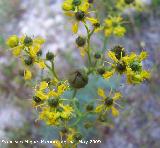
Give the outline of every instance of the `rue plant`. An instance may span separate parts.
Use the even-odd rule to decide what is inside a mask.
[[[114,117],[119,116],[119,109],[120,105],[118,100],[122,99],[122,93],[117,91],[113,91],[111,87],[109,91],[102,88],[98,88],[97,93],[99,97],[97,98],[92,98],[92,102],[84,105],[80,109],[79,105],[84,103],[77,97],[77,93],[80,89],[84,89],[89,82],[90,75],[98,75],[107,82],[114,75],[125,76],[127,85],[136,85],[142,83],[150,77],[150,73],[143,68],[143,62],[147,57],[147,52],[143,51],[139,54],[132,52],[128,53],[123,46],[119,45],[114,46],[112,49],[106,49],[106,44],[108,39],[113,36],[116,37],[122,37],[126,34],[126,29],[124,26],[125,21],[124,21],[123,17],[117,14],[113,16],[109,15],[104,21],[99,21],[95,14],[94,2],[93,0],[65,0],[62,4],[62,8],[66,16],[72,25],[71,29],[73,33],[78,35],[75,39],[75,43],[80,50],[80,54],[85,61],[87,57],[87,61],[85,67],[72,70],[68,77],[62,78],[61,79],[55,69],[55,62],[56,58],[55,54],[50,51],[48,51],[44,57],[43,54],[42,47],[45,41],[42,37],[35,37],[35,38],[25,35],[18,37],[17,35],[13,35],[8,38],[6,42],[14,56],[15,56],[21,61],[24,66],[24,79],[27,81],[35,80],[33,99],[33,107],[37,109],[39,116],[36,121],[43,120],[47,125],[56,127],[59,131],[59,139],[54,141],[53,145],[58,148],[67,147],[67,148],[76,147],[81,139],[85,138],[80,129],[78,124],[84,123],[83,128],[87,129],[98,126],[96,124],[103,124],[107,122],[107,118],[110,114]],[[102,32],[106,38],[103,49],[93,49],[93,43],[91,41],[92,36]],[[118,10],[121,5],[120,4],[132,6],[135,1],[133,0],[122,0],[116,5]],[[37,79],[39,76],[37,71],[37,76],[34,75],[37,68],[45,71],[41,79]],[[79,26],[83,26],[86,31],[86,34],[80,34]],[[89,116],[93,116],[95,120],[90,122],[85,120]],[[73,96],[64,97],[65,92],[71,92]],[[46,76],[46,72],[50,72],[49,76]],[[64,144],[61,140],[66,141]]]

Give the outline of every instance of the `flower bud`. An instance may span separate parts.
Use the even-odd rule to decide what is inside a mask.
[[[105,68],[103,67],[101,67],[97,69],[97,73],[101,75],[103,75],[105,72]]]
[[[80,47],[83,47],[86,43],[86,38],[84,37],[78,36],[76,40],[76,44]]]
[[[126,71],[126,64],[123,62],[119,63],[116,65],[116,70],[121,74]]]
[[[116,58],[119,60],[123,57],[125,56],[125,52],[123,47],[118,45],[119,46],[115,46],[111,51],[115,53]]]
[[[94,54],[94,58],[96,59],[100,59],[101,57],[101,53],[97,52]]]
[[[48,100],[48,105],[51,107],[55,107],[56,108],[59,104],[59,99],[57,98],[53,98],[55,99],[51,98],[49,99]]]
[[[90,122],[86,122],[85,124],[84,122],[84,127],[87,129],[91,128],[93,125],[94,124]]]
[[[38,57],[42,56],[42,50],[40,50],[37,52],[37,56],[40,56]]]
[[[33,100],[37,103],[40,103],[42,100],[38,97],[37,96],[33,96]]]
[[[33,42],[32,38],[27,36],[26,36],[24,40],[24,45],[27,46],[31,46]]]
[[[29,56],[28,56],[24,59],[24,63],[28,66],[32,65],[33,63],[33,58]]]
[[[82,139],[82,135],[80,133],[76,133],[73,137],[75,142],[80,142],[78,141]]]
[[[86,110],[89,111],[93,111],[94,108],[93,104],[89,104],[86,106]]]
[[[46,55],[46,59],[50,61],[54,60],[54,56],[55,57],[53,53],[52,52],[48,52]]]
[[[85,15],[86,14],[82,11],[79,11],[75,13],[75,16],[78,21],[82,21],[84,19]]]
[[[70,74],[69,79],[70,86],[74,88],[79,89],[85,87],[88,83],[88,76],[84,70],[78,70],[74,71],[74,72]]]
[[[126,5],[127,4],[130,4],[134,2],[136,0],[125,0]]]
[[[15,35],[10,36],[7,40],[7,44],[10,48],[14,48],[14,47],[18,46],[19,42],[19,38]]]
[[[81,4],[81,0],[73,0],[72,4],[75,6],[79,6]]]
[[[104,122],[107,121],[107,118],[105,114],[100,114],[102,115],[99,115],[98,119],[100,122]]]

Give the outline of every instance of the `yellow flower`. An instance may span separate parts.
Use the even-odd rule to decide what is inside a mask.
[[[105,18],[104,24],[105,22],[104,27],[105,25],[104,30],[105,36],[108,37],[112,35],[114,35],[118,37],[123,37],[126,32],[126,29],[122,26],[123,20],[121,16],[116,16],[118,17],[110,17],[106,19]]]
[[[113,76],[113,75],[115,71],[107,71],[103,74],[103,78],[108,79]]]
[[[57,92],[59,96],[63,94],[67,88],[67,85],[66,84],[62,84],[58,86],[57,91]]]
[[[47,100],[49,96],[43,92],[38,90],[35,92],[35,96],[39,97],[41,100]]]
[[[24,79],[26,80],[30,80],[32,78],[32,74],[30,70],[26,69],[24,72]]]
[[[39,89],[40,91],[44,90],[48,87],[48,83],[46,81],[42,81],[40,84]]]
[[[126,29],[125,28],[121,26],[117,26],[116,28],[115,26],[113,33],[114,35],[119,37],[123,37],[126,32]]]
[[[88,9],[89,5],[88,0],[78,0],[80,1],[74,0],[65,0],[62,5],[62,8],[64,11],[68,11],[76,9],[75,8],[76,5],[80,10],[87,9]]]
[[[79,25],[80,22],[85,23],[87,22],[85,21],[88,21],[92,23],[93,25],[97,23],[98,21],[98,20],[92,17],[89,17],[89,11],[88,13],[89,5],[88,0],[82,0],[80,4],[80,5],[77,6],[77,9],[74,10],[70,8],[73,8],[73,0],[66,0],[63,4],[62,8],[65,10],[65,14],[71,18],[72,26],[72,31],[75,35],[78,31]]]
[[[43,60],[39,60],[37,63],[37,65],[38,65],[40,69],[42,69],[46,68],[46,65],[44,61]]]
[[[108,53],[108,57],[114,61],[114,62],[118,63],[118,59],[116,57],[114,52],[110,51]]]
[[[23,47],[24,46],[18,46],[13,48],[12,49],[12,54],[15,56],[19,56]]]
[[[60,116],[59,112],[56,112],[52,111],[48,108],[45,108],[40,112],[39,117],[40,119],[45,121],[47,125],[58,125],[59,123],[59,121],[58,121],[60,117]]]
[[[17,47],[19,43],[19,39],[18,36],[14,35],[11,36],[7,39],[6,44],[11,48]]]
[[[112,98],[111,95],[111,90],[109,96],[106,96],[104,90],[102,88],[98,88],[98,94],[102,99],[101,101],[100,99],[100,104],[96,107],[95,112],[98,113],[103,113],[107,111],[111,110],[113,116],[116,117],[119,115],[119,111],[115,108],[115,104],[116,106],[117,104],[115,101],[121,98],[121,94],[120,92],[116,92],[113,96]]]
[[[103,98],[107,97],[105,95],[105,94],[104,90],[102,88],[98,88],[98,95]]]
[[[60,104],[60,107],[64,108],[62,109],[64,110],[60,113],[61,117],[65,119],[69,119],[72,114],[73,110],[73,108],[71,106],[67,105]]]
[[[141,61],[145,60],[148,56],[148,53],[144,51],[142,51],[139,56],[140,61]]]
[[[137,11],[141,11],[144,10],[143,2],[140,0],[134,0],[132,3],[128,4],[124,1],[126,0],[118,0],[116,3],[116,8],[123,12],[125,10],[128,8],[132,8],[133,10],[133,8],[137,10]]]

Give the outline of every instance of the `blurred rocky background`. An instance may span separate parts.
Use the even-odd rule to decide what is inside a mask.
[[[74,44],[74,40],[75,36],[72,35],[70,24],[65,18],[61,9],[61,0],[0,0],[0,95],[0,140],[4,139],[7,140],[36,140],[43,139],[52,140],[52,136],[54,135],[55,129],[46,126],[41,122],[39,126],[35,124],[36,116],[36,112],[32,109],[31,100],[32,92],[28,84],[24,83],[23,78],[19,76],[22,69],[22,65],[18,64],[16,59],[12,56],[5,45],[5,41],[8,36],[12,34],[22,35],[23,34],[34,36],[40,35],[46,39],[44,52],[50,50],[54,52],[58,55],[56,60],[58,73],[63,77],[70,70],[72,66],[76,66],[80,63],[83,64],[78,50]],[[127,35],[123,38],[119,39],[112,38],[106,48],[109,48],[117,44],[121,44],[129,51],[135,51],[140,52],[143,48],[149,52],[149,58],[145,64],[148,69],[150,69],[152,76],[150,80],[139,86],[126,86],[124,85],[120,88],[124,94],[124,107],[121,111],[121,115],[113,121],[114,128],[106,126],[99,129],[102,134],[103,140],[103,144],[93,145],[82,145],[79,147],[112,148],[160,148],[160,63],[160,0],[142,0],[146,5],[145,11],[139,12],[130,11],[125,16],[129,22],[126,26],[128,31]],[[0,143],[0,148],[48,148],[52,146],[49,144],[34,144],[30,145],[26,144],[8,144]],[[105,0],[97,0],[96,4],[102,17],[106,17],[107,4]],[[94,41],[98,47],[102,46],[103,37],[94,37]],[[112,84],[117,84],[113,80]]]

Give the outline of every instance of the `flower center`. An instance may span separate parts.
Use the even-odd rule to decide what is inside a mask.
[[[118,63],[116,66],[116,70],[120,73],[123,73],[126,69],[126,65],[123,61],[122,63]]]
[[[112,105],[113,105],[113,99],[109,98],[106,98],[105,103],[106,106],[108,107]]]
[[[59,104],[59,100],[57,99],[49,99],[48,101],[48,105],[51,107],[57,107]]]
[[[86,14],[82,11],[79,11],[75,13],[75,16],[78,21],[82,21],[84,19],[85,15]]]
[[[32,45],[33,41],[31,37],[26,36],[24,40],[24,45],[28,46]]]

